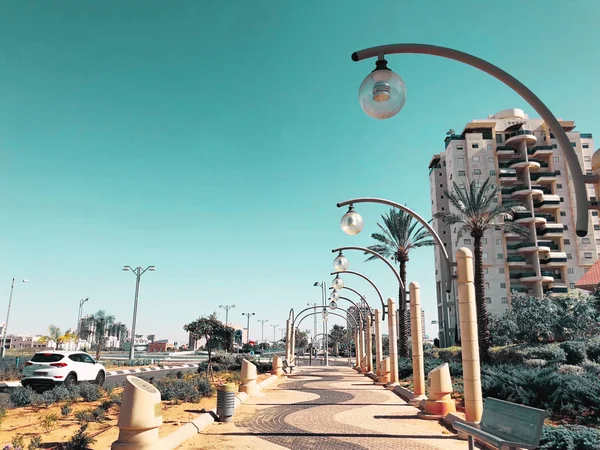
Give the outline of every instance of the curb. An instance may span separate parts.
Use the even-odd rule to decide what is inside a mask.
[[[165,437],[160,440],[160,450],[170,450],[174,449],[183,443],[188,439],[199,433],[206,427],[214,422],[217,417],[216,408],[199,416],[190,422],[182,426],[176,431]],[[257,393],[266,389],[274,383],[279,377],[272,375],[257,385]],[[248,394],[241,392],[237,392],[235,400],[235,410],[249,398]]]

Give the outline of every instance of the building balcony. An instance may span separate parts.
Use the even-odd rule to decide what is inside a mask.
[[[568,262],[566,252],[550,252],[548,256],[544,259],[540,259],[540,264],[545,267],[562,267],[566,266]]]
[[[522,158],[518,158],[520,159],[516,159],[509,161],[508,166],[509,168],[514,169],[520,169],[527,168],[527,167],[531,170],[537,170],[541,168],[541,166],[540,162],[532,160],[526,160]]]
[[[540,200],[534,202],[534,207],[541,210],[545,210],[560,209],[560,196],[552,194],[544,194]]]
[[[533,271],[524,271],[520,272],[510,272],[510,279],[517,279],[523,283],[540,282],[544,282],[549,283],[554,281],[553,273],[549,271],[542,271],[539,276]]]
[[[546,161],[534,159],[533,158],[529,160],[532,161],[539,163],[541,168],[547,168],[549,167],[549,163]]]
[[[548,221],[544,217],[540,217],[531,213],[530,211],[518,211],[514,213],[514,222],[521,225],[533,223],[540,224],[544,224]]]
[[[541,146],[536,146],[527,150],[528,155],[535,157],[546,156],[551,155],[553,152],[553,147],[550,145],[545,145]]]
[[[528,265],[528,264],[525,257],[521,255],[508,255],[507,258],[507,262],[510,267],[519,267]]]
[[[547,224],[541,229],[536,230],[536,235],[539,237],[562,237],[564,232],[564,224]]]
[[[562,250],[557,243],[556,243],[551,240],[543,239],[545,240],[538,239],[538,245],[541,246],[545,247],[550,248],[550,251],[562,251]]]
[[[513,156],[515,153],[515,148],[510,146],[497,146],[496,148],[496,152],[499,157],[502,156]]]
[[[516,170],[512,169],[500,169],[500,174],[499,172],[498,176],[502,183],[503,182],[518,181],[517,174]]]
[[[544,293],[553,294],[563,294],[568,293],[569,290],[567,285],[561,282],[553,282],[548,285],[548,289],[544,290]]]
[[[545,244],[546,241],[538,241],[537,245],[533,242],[522,242],[515,245],[515,250],[519,253],[544,252],[551,252],[551,247]]]
[[[514,145],[524,140],[528,146],[534,145],[537,143],[537,139],[532,131],[528,130],[518,130],[514,132],[506,135],[505,145]]]
[[[560,171],[553,171],[551,172],[543,172],[531,173],[530,176],[531,181],[534,181],[539,183],[546,182],[552,182],[556,181],[556,177],[562,174],[561,173]]]
[[[544,193],[543,189],[537,186],[533,186],[529,188],[525,186],[517,186],[513,188],[510,197],[522,197],[531,195],[538,196],[542,196]]]
[[[510,287],[511,292],[523,293],[527,293],[529,289],[525,286],[517,285],[512,285],[511,283],[511,289]]]
[[[554,215],[552,214],[543,214],[539,213],[535,215],[537,216],[535,217],[543,218],[545,219],[547,223],[556,223],[556,219]]]

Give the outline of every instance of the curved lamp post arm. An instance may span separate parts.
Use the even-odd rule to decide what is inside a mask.
[[[406,292],[404,284],[399,273],[395,267],[384,257],[378,253],[368,248],[363,247],[349,246],[346,247],[342,247],[332,250],[332,254],[333,253],[339,252],[347,250],[356,250],[365,252],[371,254],[381,260],[391,269],[395,276],[399,284],[401,290],[403,294],[403,301],[406,297]]]
[[[344,201],[337,204],[337,208],[357,203],[377,203],[382,204],[399,209],[414,218],[426,228],[437,243],[441,253],[446,262],[445,277],[444,281],[446,292],[450,292],[452,285],[452,272],[451,268],[452,264],[445,247],[440,237],[426,220],[417,213],[405,206],[389,200],[377,198],[370,198],[358,198]]]
[[[413,43],[384,45],[361,50],[352,54],[352,61],[360,61],[367,58],[376,57],[380,58],[387,54],[420,54],[437,56],[458,61],[476,68],[494,77],[512,89],[531,105],[549,127],[559,143],[570,170],[575,191],[576,205],[576,234],[581,237],[586,236],[588,231],[588,201],[585,180],[577,155],[571,145],[570,140],[559,122],[546,105],[530,90],[518,80],[500,68],[482,59],[467,53],[444,47],[432,45]]]
[[[350,303],[356,308],[359,314],[359,317],[361,321],[365,321],[365,318],[363,313],[356,303],[350,299],[346,297],[340,296],[339,299],[348,301]]]
[[[331,275],[350,274],[352,274],[360,277],[369,282],[376,291],[380,299],[380,300],[382,307],[382,320],[385,320],[385,318],[387,307],[384,302],[383,297],[381,293],[377,287],[369,278],[362,274],[357,272],[346,270],[347,271],[339,272],[332,272]]]
[[[291,322],[293,327],[297,318],[301,316],[305,311],[319,309],[317,308],[323,309],[327,309],[327,306],[321,306],[310,306],[306,308],[305,308],[297,314]]]
[[[366,304],[368,309],[369,309],[369,313],[372,318],[374,317],[374,313],[370,305],[364,296],[354,289],[347,286],[345,286],[341,289],[346,289],[354,293],[360,297],[363,303],[364,302]]]
[[[314,315],[320,314],[318,312],[314,312],[308,314],[300,319],[296,328],[298,329],[303,320]],[[342,318],[346,320],[347,324],[350,325],[350,320],[349,322],[348,317],[344,317],[343,315],[335,313],[336,312],[328,312],[328,314],[334,315]],[[355,320],[352,316],[349,318],[353,319],[355,327],[359,328],[358,327],[358,325]],[[338,308],[340,310],[345,311],[344,309]]]

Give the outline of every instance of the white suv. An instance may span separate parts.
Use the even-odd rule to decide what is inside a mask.
[[[103,365],[97,362],[90,356],[86,353],[78,351],[74,352],[68,351],[47,351],[37,353],[32,357],[30,361],[26,362],[23,371],[22,385],[35,387],[52,386],[63,384],[67,386],[82,381],[94,382],[101,386],[104,382],[106,377],[106,371]]]

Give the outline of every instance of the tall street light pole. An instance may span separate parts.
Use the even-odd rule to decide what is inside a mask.
[[[235,305],[219,305],[219,308],[225,309],[226,315],[226,320],[225,325],[228,326],[229,326],[228,316],[229,312],[229,310],[235,308]]]
[[[136,283],[134,305],[132,325],[131,332],[131,342],[129,354],[129,359],[132,360],[134,359],[135,349],[135,332],[137,315],[137,311],[139,290],[140,280],[142,275],[147,271],[156,271],[155,266],[149,266],[143,269],[139,266],[135,269],[129,266],[124,266],[122,270],[125,271],[131,271],[136,277]]]
[[[314,343],[317,333],[317,316],[315,313],[314,318],[314,326],[312,342]],[[317,306],[317,303],[307,303],[307,306]]]
[[[8,307],[5,325],[4,328],[2,343],[2,347],[0,351],[0,357],[5,357],[5,352],[7,333],[9,321],[13,294],[15,281],[15,279],[13,276],[12,280]],[[30,280],[24,279],[21,281],[25,283]]]
[[[273,328],[273,347],[275,347],[276,341],[276,330],[278,326],[279,325],[273,324],[269,325]]]
[[[80,299],[79,304],[78,316],[76,329],[77,331],[77,336],[79,340],[81,328],[80,324],[82,316],[83,306],[89,299],[90,298],[86,298],[84,299]]]
[[[247,343],[248,345],[250,340],[249,331],[250,331],[249,327],[250,321],[250,317],[255,315],[255,313],[253,311],[252,313],[248,312],[245,312],[241,314],[247,316]]]
[[[325,317],[323,317],[323,331],[325,347],[324,358],[324,365],[328,367],[328,338],[327,325],[327,321]],[[316,282],[312,285],[315,287],[317,286],[321,287],[322,293],[322,305],[325,311],[326,306],[327,308],[326,301],[326,295],[327,287],[326,282]]]
[[[264,351],[264,324],[269,321],[266,319],[262,319],[257,321],[261,323],[261,342],[262,348]]]

